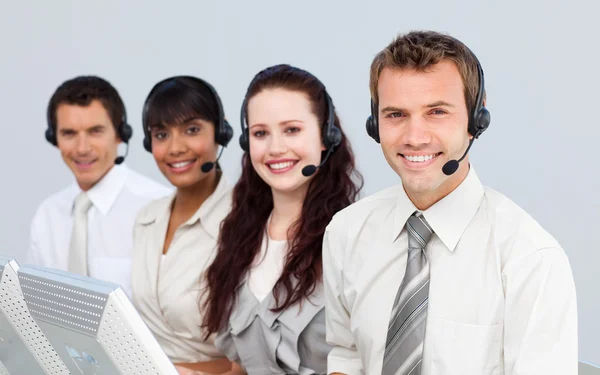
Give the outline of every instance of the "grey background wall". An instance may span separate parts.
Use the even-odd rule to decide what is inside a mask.
[[[600,10],[598,2],[578,0],[476,1],[298,1],[170,1],[65,1],[2,1],[0,5],[0,99],[2,139],[0,150],[0,253],[22,259],[26,255],[30,219],[41,200],[72,181],[57,151],[43,139],[46,103],[54,89],[64,80],[80,74],[97,74],[110,80],[119,90],[127,105],[129,120],[136,130],[127,164],[159,181],[166,182],[141,144],[141,110],[144,99],[154,82],[174,74],[196,74],[214,83],[222,98],[228,118],[236,126],[243,94],[254,73],[269,65],[284,62],[303,67],[320,77],[328,87],[353,146],[366,181],[364,193],[369,194],[400,181],[385,162],[380,149],[364,132],[364,121],[369,111],[368,70],[372,57],[399,32],[426,28],[451,33],[475,50],[485,70],[489,105],[493,120],[490,128],[473,146],[471,159],[483,182],[507,195],[530,213],[563,244],[570,258],[578,291],[581,359],[600,363],[600,248],[595,236],[600,219],[600,169],[596,164],[600,128],[597,114],[600,80],[597,64],[600,29],[596,16]],[[238,127],[236,137],[220,162],[231,181],[238,177],[241,152],[237,144]]]

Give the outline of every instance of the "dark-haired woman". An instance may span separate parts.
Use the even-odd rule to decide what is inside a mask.
[[[166,79],[156,84],[146,99],[143,116],[144,146],[152,154],[159,169],[175,188],[175,193],[169,197],[152,202],[138,214],[134,231],[134,252],[132,276],[133,300],[135,306],[165,352],[178,369],[192,369],[215,373],[227,372],[232,365],[214,346],[214,335],[206,337],[204,330],[199,327],[203,317],[197,307],[201,286],[201,276],[214,257],[220,224],[231,208],[231,190],[218,165],[213,163],[216,159],[218,149],[227,145],[232,135],[232,130],[225,120],[220,100],[214,89],[207,82],[194,77],[179,76]]]
[[[341,129],[330,98],[323,84],[313,74],[289,65],[278,65],[265,69],[256,75],[249,86],[242,110],[243,135],[240,142],[245,152],[242,162],[242,174],[233,191],[232,210],[222,224],[216,258],[205,274],[209,287],[206,300],[202,308],[206,334],[218,333],[216,345],[232,362],[232,373],[265,374],[326,374],[327,358],[330,348],[325,339],[325,316],[322,283],[322,242],[325,229],[334,214],[354,202],[362,184],[362,178],[355,168],[353,155],[348,141]],[[320,168],[315,169],[326,157],[326,161]]]

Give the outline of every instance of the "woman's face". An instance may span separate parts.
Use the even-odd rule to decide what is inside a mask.
[[[257,173],[271,188],[274,192],[291,193],[306,190],[311,177],[304,177],[301,172],[302,168],[308,165],[319,165],[322,153],[325,148],[322,141],[321,126],[317,117],[314,113],[309,99],[305,93],[281,88],[275,89],[266,89],[251,97],[247,106],[250,157],[253,166]]]
[[[172,185],[178,188],[185,188],[201,183],[211,172],[205,173],[200,170],[203,163],[214,161],[216,157],[218,146],[215,141],[215,127],[213,123],[202,119],[196,118],[181,124],[162,126],[162,125],[151,128],[152,146],[152,153],[159,169]]]

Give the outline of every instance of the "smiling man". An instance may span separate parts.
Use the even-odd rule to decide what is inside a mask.
[[[46,139],[59,149],[65,163],[74,175],[74,184],[47,198],[39,207],[32,221],[30,247],[28,257],[30,263],[67,271],[117,283],[130,295],[130,280],[133,224],[138,211],[151,200],[164,196],[170,192],[167,188],[127,168],[122,157],[118,156],[118,145],[123,142],[128,143],[132,134],[131,127],[127,123],[124,103],[115,88],[104,79],[92,76],[80,76],[64,82],[54,93],[48,104]]]
[[[367,124],[368,134],[380,143],[387,162],[402,180],[401,184],[368,197],[338,213],[328,227],[324,237],[323,258],[326,304],[327,342],[334,346],[328,357],[328,373],[397,375],[570,374],[577,374],[577,307],[573,276],[565,251],[534,219],[503,195],[481,184],[467,155],[469,148],[490,124],[490,116],[485,106],[483,71],[477,59],[463,43],[447,35],[426,31],[401,35],[376,56],[371,66],[372,115]]]

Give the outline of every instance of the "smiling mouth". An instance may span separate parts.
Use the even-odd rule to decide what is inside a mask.
[[[435,158],[442,154],[441,152],[439,153],[432,154],[426,155],[405,155],[401,154],[399,155],[410,162],[415,163],[424,163],[430,161]]]
[[[167,163],[168,166],[172,168],[177,169],[186,167],[190,165],[196,161],[196,159],[194,159],[192,160],[185,161],[174,163]]]
[[[76,165],[84,167],[92,165],[92,164],[97,161],[94,159],[95,160],[85,161],[74,160],[74,162]]]
[[[296,161],[289,161],[273,163],[268,163],[266,164],[269,169],[275,172],[279,172],[288,170],[290,169],[298,163],[297,159]]]

